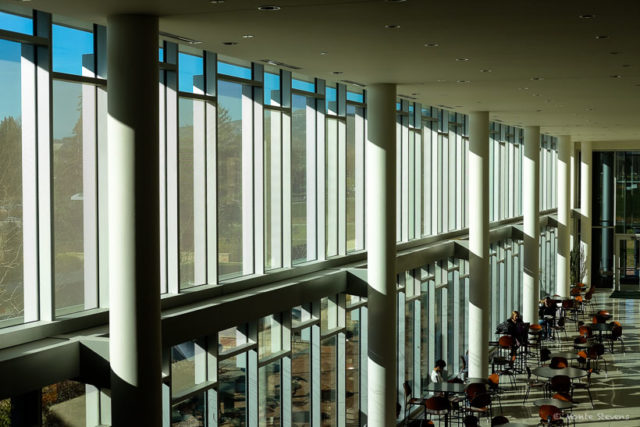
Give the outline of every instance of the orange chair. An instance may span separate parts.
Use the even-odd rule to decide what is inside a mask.
[[[561,410],[556,407],[552,405],[542,405],[539,409],[540,424],[545,425],[564,425],[563,414]]]
[[[448,420],[448,416],[450,411],[450,404],[449,400],[445,397],[441,396],[434,396],[424,401],[425,411],[425,420],[427,415],[444,416],[445,418],[445,424]]]
[[[554,369],[559,369],[568,367],[568,362],[566,358],[562,357],[553,357],[550,363],[550,367]]]

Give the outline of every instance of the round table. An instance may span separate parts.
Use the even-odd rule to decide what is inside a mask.
[[[559,352],[550,354],[550,358],[558,357],[567,359],[568,360],[577,359],[578,357],[577,352],[572,352],[568,351],[566,352]]]
[[[605,331],[609,331],[611,330],[611,326],[609,324],[605,323],[592,323],[588,325],[591,329],[593,331],[597,331],[598,333],[598,341],[602,343],[602,333]]]
[[[557,375],[563,375],[568,376],[571,380],[584,377],[588,374],[585,370],[570,367],[566,368],[554,369],[546,366],[544,367],[538,367],[533,370],[533,374],[539,377],[551,378]]]
[[[575,407],[574,403],[557,399],[549,398],[551,399],[540,399],[536,400],[533,402],[535,406],[539,407],[545,405],[551,405],[556,407],[559,409],[569,409]]]

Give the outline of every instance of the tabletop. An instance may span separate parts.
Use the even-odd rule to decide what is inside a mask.
[[[434,382],[428,384],[424,387],[424,391],[431,392],[456,393],[461,393],[465,391],[466,384],[460,383],[450,383],[446,382],[440,383],[432,383]]]
[[[536,400],[533,402],[535,406],[539,407],[545,405],[551,405],[556,407],[559,409],[568,409],[576,406],[575,405],[575,404],[571,402],[556,399],[548,398],[546,399],[540,399]]]
[[[565,375],[572,379],[580,378],[586,376],[587,372],[581,369],[569,367],[567,368],[553,369],[549,367],[538,367],[533,370],[533,374],[540,377],[544,377],[549,378],[553,377],[557,375]]]
[[[566,352],[558,352],[550,354],[550,358],[559,357],[564,358],[568,360],[570,359],[574,359],[578,358],[577,353],[577,351],[573,352],[568,351]]]

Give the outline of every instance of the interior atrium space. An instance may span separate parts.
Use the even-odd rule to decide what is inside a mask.
[[[165,0],[0,0],[0,426],[320,427],[462,425],[639,425],[640,207],[640,2],[559,2],[380,0],[189,0],[175,3]]]

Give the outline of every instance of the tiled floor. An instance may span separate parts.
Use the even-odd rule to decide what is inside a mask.
[[[594,409],[590,404],[586,390],[575,390],[574,399],[581,403],[573,410],[572,426],[574,419],[576,425],[608,426],[617,427],[629,426],[640,427],[640,299],[609,299],[610,290],[600,290],[594,294],[592,307],[587,310],[583,320],[587,323],[591,322],[588,314],[601,309],[607,309],[613,316],[613,320],[618,320],[623,326],[624,354],[621,350],[620,343],[615,344],[613,355],[607,351],[604,356],[607,361],[608,373],[603,370],[592,376],[591,391],[594,403]],[[509,387],[502,397],[503,415],[507,416],[511,422],[517,422],[529,425],[538,425],[538,409],[531,403],[542,396],[540,391],[532,391],[526,405],[522,405],[526,376],[520,375],[518,379],[518,387],[514,389]],[[572,351],[574,337],[578,335],[572,322],[567,325],[568,340],[563,337],[560,341],[544,342],[552,351]],[[499,405],[494,405],[494,415],[500,414]],[[538,366],[532,361],[530,367]],[[487,421],[483,419],[482,424],[486,425]]]

